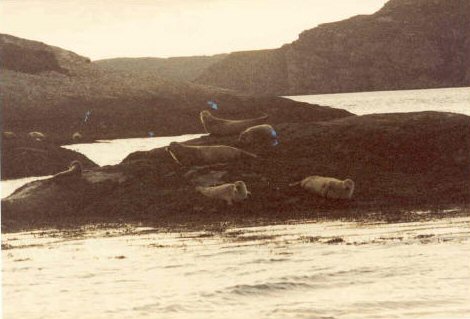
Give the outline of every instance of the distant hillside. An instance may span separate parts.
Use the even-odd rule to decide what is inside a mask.
[[[80,68],[90,63],[90,59],[78,55],[70,51],[68,51],[39,42],[30,40],[26,41],[20,38],[4,34],[0,34],[0,64],[2,69],[21,72],[24,73],[35,74],[43,72],[53,71],[64,74],[68,74],[78,68]]]
[[[299,39],[278,49],[271,50],[239,52],[233,53],[208,68],[196,79],[197,83],[205,84],[258,94],[287,95],[317,93],[425,88],[461,86],[470,86],[470,0],[391,0],[375,14],[358,16],[339,22],[323,24],[315,28],[301,33]]]
[[[212,100],[219,104],[219,110],[213,111],[220,116],[243,118],[257,116],[262,112],[270,114],[270,123],[289,122],[299,122],[332,119],[352,115],[346,111],[296,102],[286,99],[274,97],[254,97],[219,88],[213,88],[182,81],[167,80],[151,72],[128,72],[103,69],[87,59],[69,51],[49,46],[43,43],[18,38],[6,35],[0,35],[0,52],[2,53],[0,87],[2,126],[3,131],[13,131],[20,135],[32,131],[41,131],[47,134],[51,140],[62,142],[71,142],[71,135],[78,130],[85,140],[110,138],[147,136],[151,132],[157,136],[204,132],[199,120],[199,111],[209,108],[208,101]]]
[[[178,57],[166,58],[155,58],[151,57],[137,58],[118,58],[98,60],[93,62],[105,70],[133,72],[151,72],[163,78],[186,81],[190,81],[194,80],[202,74],[202,72],[213,64],[222,60],[227,54],[218,54],[220,55],[208,56]]]

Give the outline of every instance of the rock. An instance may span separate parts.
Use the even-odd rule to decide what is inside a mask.
[[[193,179],[219,176],[218,170],[210,167],[198,170],[188,177],[183,177],[191,168],[182,168],[175,164],[163,148],[131,154],[119,165],[94,168],[84,172],[82,178],[73,183],[61,186],[49,180],[37,181],[26,185],[2,201],[2,230],[7,231],[100,222],[132,222],[154,226],[175,225],[196,225],[226,222],[237,224],[260,219],[272,222],[300,218],[326,216],[333,218],[358,216],[361,212],[368,216],[381,210],[388,220],[400,211],[437,207],[463,207],[470,199],[470,117],[453,113],[422,112],[414,113],[367,115],[314,123],[285,123],[278,126],[284,142],[254,163],[235,163],[224,167],[223,182],[243,180],[253,195],[246,203],[228,208],[217,203],[202,200],[194,190]],[[343,178],[351,178],[357,181],[354,200],[346,203],[319,199],[288,185],[307,176],[316,174]],[[191,142],[211,144],[218,139],[199,139]],[[269,186],[259,176],[269,178]]]
[[[46,141],[37,141],[26,136],[24,137],[18,137],[14,139],[4,139],[2,142],[2,158],[1,165],[2,179],[13,179],[25,177],[52,175],[65,170],[72,161],[77,160],[81,162],[84,168],[93,168],[99,166],[83,155],[61,147]]]

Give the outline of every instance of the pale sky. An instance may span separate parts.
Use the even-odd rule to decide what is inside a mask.
[[[43,42],[70,50],[95,60],[104,58],[153,56],[160,57],[199,55],[208,55],[236,51],[275,48],[295,40],[301,31],[312,28],[321,23],[336,21],[358,14],[370,14],[381,8],[387,0],[0,0],[0,32]]]

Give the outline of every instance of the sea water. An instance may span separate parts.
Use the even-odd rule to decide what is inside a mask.
[[[304,222],[297,224],[223,229],[212,232],[163,232],[150,228],[87,229],[80,231],[61,232],[53,230],[5,234],[2,239],[4,319],[50,318],[61,319],[76,318],[105,319],[118,318],[263,318],[466,318],[470,317],[470,217],[457,217],[406,223]]]
[[[293,100],[345,109],[355,114],[360,115],[378,113],[437,111],[459,113],[470,115],[470,87],[464,87],[462,88],[447,88],[437,89],[415,90],[385,91],[331,94],[291,96],[287,97]]]

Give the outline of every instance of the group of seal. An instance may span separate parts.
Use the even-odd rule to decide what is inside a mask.
[[[32,139],[39,142],[45,141],[47,137],[47,135],[42,132],[38,131],[34,131],[27,133],[27,136]],[[2,135],[4,139],[13,139],[17,137],[17,136],[14,132],[10,131],[4,131]],[[82,135],[78,132],[75,132],[72,136],[72,140],[74,141],[78,141],[82,139]]]
[[[274,140],[277,140],[277,136],[276,132],[272,126],[265,123],[269,116],[265,114],[257,118],[238,120],[233,120],[216,117],[210,113],[210,111],[205,110],[200,113],[200,120],[206,132],[207,133],[214,136],[226,136],[239,134],[239,143],[244,146],[265,145],[273,145]]]
[[[46,139],[46,135],[44,133],[37,131],[34,131],[27,133],[27,136],[32,139],[36,141],[43,141]],[[13,139],[17,138],[17,134],[11,131],[3,131],[2,135],[4,139]]]
[[[232,120],[215,117],[209,111],[205,110],[200,113],[200,119],[205,131],[211,135],[220,136],[239,135],[238,139],[239,145],[245,146],[260,145],[276,145],[278,136],[273,127],[265,122],[269,118],[266,114],[257,118],[241,120]],[[186,166],[211,165],[218,163],[224,163],[238,161],[244,158],[251,159],[257,159],[257,155],[235,147],[224,145],[198,146],[186,145],[177,142],[173,142],[165,149],[179,165]],[[298,182],[290,184],[290,186],[300,185],[304,190],[327,199],[351,199],[354,191],[354,182],[349,179],[342,181],[333,177],[309,176]],[[250,193],[247,189],[245,182],[241,181],[213,186],[197,186],[194,190],[206,197],[225,201],[228,205],[245,200]]]

